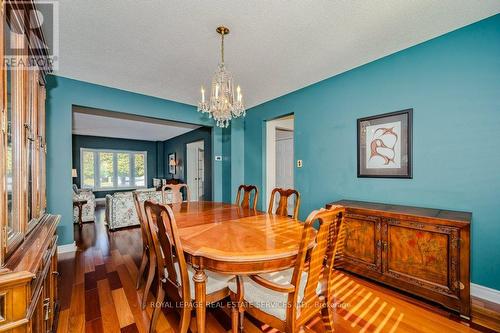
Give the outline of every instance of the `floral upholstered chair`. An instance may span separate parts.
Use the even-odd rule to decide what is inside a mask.
[[[82,222],[90,222],[95,220],[95,207],[96,205],[95,196],[92,190],[86,189],[80,189],[73,183],[73,200],[87,200],[87,202],[82,208]],[[73,222],[78,224],[78,208],[74,207],[73,210]]]
[[[135,205],[132,191],[128,192],[117,192],[112,195],[106,195],[106,210],[105,217],[109,230],[114,230],[120,228],[138,225],[140,224]],[[166,204],[172,202],[172,193],[166,193],[165,202],[163,202],[162,191],[157,191],[153,187],[152,189],[140,190],[139,195],[141,201],[149,200],[153,200],[157,202]]]

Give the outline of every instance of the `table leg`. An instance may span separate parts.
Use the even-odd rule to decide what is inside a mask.
[[[206,321],[206,282],[207,278],[206,274],[202,268],[198,267],[194,276],[193,275],[193,280],[195,284],[195,303],[196,313],[197,333],[205,333]]]

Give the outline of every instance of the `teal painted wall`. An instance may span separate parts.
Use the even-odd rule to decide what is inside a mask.
[[[47,86],[47,141],[48,145],[47,162],[47,200],[49,212],[62,215],[62,219],[58,228],[59,244],[68,244],[73,242],[71,173],[72,165],[72,106],[76,105],[126,113],[184,122],[208,126],[213,126],[213,121],[197,112],[195,107],[167,100],[88,83],[57,76],[49,76]],[[213,182],[213,198],[218,201],[222,201],[222,168],[223,162],[212,162]],[[214,127],[212,138],[213,155],[222,155],[222,130]]]
[[[500,14],[487,19],[294,92],[251,109],[245,120],[244,145],[245,182],[264,188],[264,121],[289,113],[295,113],[295,159],[303,159],[303,168],[295,170],[296,187],[302,194],[301,218],[305,218],[309,212],[329,202],[343,198],[469,211],[473,212],[472,233],[472,282],[500,290],[500,246],[498,240],[500,233],[500,41]],[[356,118],[406,109],[414,108],[413,140],[414,178],[410,180],[357,178],[356,165]]]
[[[230,193],[231,202],[235,202],[236,198],[236,192],[239,185],[244,184],[245,155],[245,124],[244,119],[237,119],[232,121],[230,128],[231,133],[230,136],[230,161],[231,161],[229,173],[224,174],[224,178],[229,178],[231,184],[229,189]]]
[[[230,156],[231,148],[231,128],[223,128],[223,142],[222,151],[224,164],[223,165],[223,202],[231,202],[231,154]]]

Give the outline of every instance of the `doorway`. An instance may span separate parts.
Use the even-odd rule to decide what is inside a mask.
[[[272,190],[277,187],[287,189],[294,189],[294,115],[289,116],[278,118],[273,120],[267,121],[266,126],[266,203],[269,202]],[[289,201],[289,212],[293,211],[295,197]]]
[[[197,201],[204,200],[205,162],[204,140],[200,140],[186,144],[186,176],[187,184],[189,188],[191,197],[191,201]]]

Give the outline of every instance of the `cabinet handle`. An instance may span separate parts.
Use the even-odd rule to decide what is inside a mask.
[[[52,274],[58,277],[60,274],[58,271],[53,271]]]
[[[382,251],[387,251],[387,250],[389,247],[389,245],[386,241],[378,240],[376,245],[377,249],[382,249]]]
[[[25,122],[24,127],[27,133],[27,139],[30,141],[34,141],[34,138],[32,128],[30,124],[26,123]]]
[[[50,309],[50,298],[46,298],[45,300],[44,298],[43,306],[45,310],[45,320],[47,320],[49,319]]]

